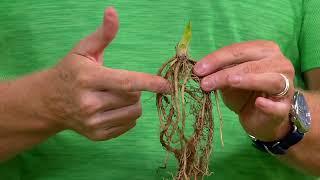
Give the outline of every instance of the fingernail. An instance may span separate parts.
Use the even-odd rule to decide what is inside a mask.
[[[106,15],[109,16],[113,16],[116,12],[116,11],[114,7],[111,6],[107,8],[106,11]]]
[[[233,84],[237,84],[240,83],[241,79],[241,76],[237,75],[230,75],[228,79],[229,79],[229,82]]]
[[[200,76],[205,74],[206,69],[206,65],[202,63],[197,63],[194,68],[195,74]]]

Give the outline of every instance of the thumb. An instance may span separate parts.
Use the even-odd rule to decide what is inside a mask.
[[[82,40],[76,46],[72,51],[72,53],[78,54],[86,57],[96,61],[100,61],[102,64],[102,59],[103,51],[114,38],[118,31],[119,26],[119,22],[117,13],[115,9],[111,7],[105,10],[103,21],[102,25],[93,33]]]

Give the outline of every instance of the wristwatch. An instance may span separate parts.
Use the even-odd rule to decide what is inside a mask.
[[[291,107],[289,114],[289,118],[291,126],[291,129],[287,135],[283,138],[282,139],[270,142],[266,142],[258,140],[258,139],[253,136],[249,135],[249,136],[252,140],[254,146],[260,150],[267,152],[273,155],[284,155],[290,147],[296,144],[303,139],[305,133],[309,131],[311,124],[311,115],[306,101],[302,92],[298,91],[295,91]]]

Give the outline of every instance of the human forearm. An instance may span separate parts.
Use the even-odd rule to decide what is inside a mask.
[[[0,84],[0,135],[0,162],[5,160],[15,155],[20,152],[29,148],[36,144],[41,142],[49,137],[59,131],[59,128],[51,122],[46,116],[46,111],[44,107],[43,100],[44,92],[49,87],[45,87],[45,81],[50,81],[49,71],[44,71],[12,81],[2,82]]]
[[[317,92],[305,91],[304,94],[308,104],[311,114],[312,119],[310,131],[306,133],[302,141],[288,149],[288,153],[284,156],[279,156],[280,159],[299,169],[312,174],[316,175],[320,175],[320,145],[320,133],[319,129],[320,123],[320,118],[319,114],[320,106],[320,94]]]

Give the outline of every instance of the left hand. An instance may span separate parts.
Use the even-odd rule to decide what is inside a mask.
[[[224,102],[229,108],[239,115],[240,121],[243,127],[247,133],[254,136],[260,140],[265,141],[272,141],[277,140],[285,136],[290,129],[289,119],[288,117],[294,92],[294,87],[293,83],[295,72],[292,64],[282,53],[278,45],[273,42],[267,41],[250,41],[231,45],[218,50],[208,55],[195,65],[194,70],[195,74],[203,78],[201,82],[202,89],[206,91],[211,91],[217,89],[221,90]],[[284,90],[285,84],[285,80],[280,73],[286,76],[290,83],[289,91],[285,96],[279,97],[272,96]]]

